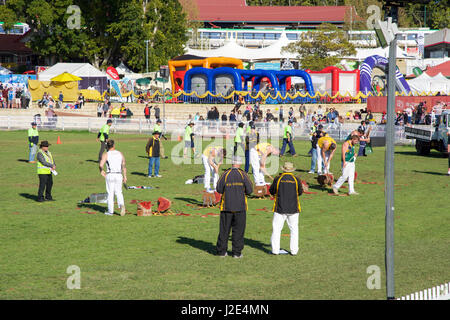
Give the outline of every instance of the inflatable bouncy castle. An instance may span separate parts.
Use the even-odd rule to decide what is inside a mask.
[[[172,87],[173,92],[184,90],[184,77],[186,72],[190,69],[200,67],[204,68],[213,69],[221,67],[228,67],[232,68],[243,69],[243,65],[242,60],[234,58],[220,57],[213,57],[207,58],[190,55],[183,55],[173,59],[168,62],[169,69]]]
[[[389,71],[388,70],[388,59],[377,55],[373,55],[366,58],[360,67],[360,90],[363,94],[367,95],[373,91],[372,86],[372,72],[375,67],[379,68],[385,72]],[[396,66],[396,87],[398,91],[402,93],[409,94],[411,90],[408,84],[403,76],[399,70]]]

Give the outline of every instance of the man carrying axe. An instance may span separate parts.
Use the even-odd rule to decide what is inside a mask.
[[[324,173],[329,173],[330,168],[330,164],[336,150],[337,145],[336,141],[332,138],[328,136],[324,136],[317,141],[318,160],[318,174],[320,175]]]
[[[252,166],[253,174],[256,187],[257,186],[265,186],[266,184],[264,176],[266,175],[272,180],[274,179],[268,173],[266,169],[266,165],[267,157],[271,155],[279,155],[279,150],[270,144],[268,143],[258,143],[257,145],[250,149],[250,163]]]
[[[114,140],[109,139],[106,144],[107,152],[103,154],[99,164],[99,169],[102,176],[105,177],[107,193],[108,193],[107,202],[108,209],[105,213],[105,215],[112,216],[114,213],[114,196],[116,196],[118,205],[120,209],[120,215],[124,216],[126,212],[125,210],[124,199],[122,191],[122,184],[127,182],[125,159],[122,153],[115,149],[115,145]],[[103,168],[106,163],[107,167],[106,172]]]
[[[204,183],[205,191],[209,193],[214,193],[215,189],[216,189],[217,183],[219,176],[219,168],[222,163],[224,158],[226,155],[226,151],[223,147],[217,146],[213,146],[205,149],[202,156],[202,162],[205,170],[204,177]],[[210,187],[212,182],[212,188]]]
[[[357,155],[355,151],[355,146],[359,141],[358,135],[352,135],[350,139],[345,141],[342,146],[342,175],[338,180],[333,186],[333,191],[335,195],[339,194],[338,190],[347,179],[348,179],[349,190],[348,195],[359,195],[354,189],[355,164],[355,162]]]

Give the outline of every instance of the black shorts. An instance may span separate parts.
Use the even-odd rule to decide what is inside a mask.
[[[194,142],[192,141],[185,141],[185,147],[188,148],[194,148]]]

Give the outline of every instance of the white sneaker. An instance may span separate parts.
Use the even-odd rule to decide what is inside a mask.
[[[105,212],[104,214],[109,216],[113,216],[113,213]]]
[[[310,174],[314,174],[315,172],[312,170],[311,169],[308,173]]]
[[[350,192],[347,194],[352,195],[359,195],[359,193],[355,192]]]
[[[338,195],[339,193],[337,188],[335,187],[332,188],[334,194]]]
[[[126,214],[126,210],[124,205],[120,207],[121,211],[120,209],[120,215],[123,216]]]
[[[159,175],[156,175],[157,178],[161,178],[162,176],[158,174]]]

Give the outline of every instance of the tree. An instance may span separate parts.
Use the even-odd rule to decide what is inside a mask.
[[[292,43],[282,48],[282,52],[288,52],[297,54],[301,65],[303,69],[320,70],[328,66],[332,66],[340,62],[342,57],[355,54],[356,50],[354,46],[347,39],[345,32],[330,24],[321,24],[316,31],[309,31],[302,34],[300,40]]]
[[[145,40],[150,40],[149,45],[150,49],[149,62],[150,70],[156,70],[160,64],[164,64],[173,57],[183,53],[183,46],[186,41],[187,21],[180,4],[177,0],[153,0],[145,2],[141,0],[26,0],[8,0],[5,5],[0,6],[0,20],[5,21],[5,28],[10,29],[16,21],[28,23],[31,29],[31,35],[27,44],[34,52],[44,57],[50,58],[51,64],[60,61],[72,61],[87,60],[96,67],[103,68],[123,61],[136,71],[145,71]],[[70,5],[80,6],[80,28],[69,28],[67,24],[72,15],[67,12]]]

